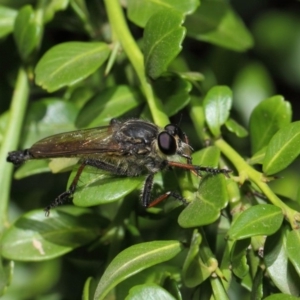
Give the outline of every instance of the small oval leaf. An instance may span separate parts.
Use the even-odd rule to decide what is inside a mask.
[[[273,137],[267,147],[265,156],[263,164],[263,170],[266,175],[272,175],[284,169],[296,159],[300,152],[300,121],[297,121],[290,124],[279,130]]]
[[[149,20],[145,28],[143,42],[145,65],[146,71],[149,76],[154,79],[158,78],[162,73],[166,71],[169,64],[177,55],[181,50],[181,44],[185,35],[185,28],[180,25],[183,23],[183,16],[175,11],[162,11],[153,15]]]
[[[205,114],[206,121],[209,128],[213,135],[217,137],[220,136],[221,132],[220,128],[227,120],[229,116],[229,112],[231,108],[232,102],[232,91],[226,86],[217,86],[212,88],[211,88],[205,97],[203,103]]]
[[[228,238],[234,240],[243,239],[254,236],[261,235],[270,235],[275,233],[280,227],[283,220],[283,215],[281,209],[273,205],[267,204],[262,204],[251,207],[237,216],[227,234]]]
[[[119,283],[129,277],[147,268],[171,259],[181,251],[181,244],[177,241],[155,241],[153,242],[149,242],[137,244],[126,249],[117,255],[112,261],[105,271],[99,282],[95,292],[94,299],[104,299],[108,292]]]
[[[235,133],[237,137],[243,138],[244,137],[248,136],[248,132],[244,127],[239,124],[234,120],[230,118],[225,122],[225,124],[226,128],[231,132]]]
[[[196,197],[182,212],[179,216],[178,222],[181,227],[188,228],[201,226],[209,224],[214,222],[220,215],[220,211],[225,207],[228,200],[228,196],[224,176],[221,174],[216,176],[205,176],[202,180],[199,186],[199,192],[196,193]]]
[[[253,111],[250,118],[250,126],[252,153],[255,153],[260,150],[265,146],[267,146],[269,142],[275,133],[281,128],[287,125],[291,122],[292,113],[291,108],[291,104],[284,100],[283,96],[274,96],[263,101],[258,105],[256,107]]]
[[[36,83],[50,92],[55,91],[62,87],[72,85],[94,73],[104,62],[108,57],[110,50],[107,44],[98,42],[67,42],[55,46],[46,52],[37,65],[35,70],[36,76]]]

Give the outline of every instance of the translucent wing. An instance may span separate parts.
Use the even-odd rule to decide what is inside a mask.
[[[90,155],[94,156],[109,152],[119,152],[120,150],[117,142],[114,141],[113,134],[116,129],[113,125],[100,127],[63,133],[62,133],[48,137],[37,142],[29,150],[34,158],[44,158],[67,157],[81,157]]]

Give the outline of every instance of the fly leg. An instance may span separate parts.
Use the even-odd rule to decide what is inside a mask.
[[[53,208],[63,204],[71,198],[72,198],[73,195],[76,189],[78,182],[83,170],[86,165],[84,162],[83,164],[81,164],[71,184],[69,189],[61,194],[51,203],[44,209],[46,217],[48,217],[50,214],[50,210]]]
[[[150,202],[150,198],[153,185],[153,180],[154,174],[150,174],[145,180],[144,187],[142,193],[142,202],[143,206],[148,207],[152,207],[156,205],[171,196],[183,203],[184,205],[188,205],[188,201],[179,194],[173,191],[169,191],[163,194],[154,200]],[[202,172],[205,172],[214,175],[220,174],[224,174],[229,179],[229,173],[232,172],[230,169],[222,169],[210,167],[200,166],[193,165],[188,163],[186,164],[177,162],[167,161],[167,165],[170,167],[175,167],[191,171],[193,173],[198,176],[202,176]]]
[[[232,170],[223,168],[224,169],[209,167],[201,166],[186,164],[178,162],[169,161],[168,164],[171,167],[175,167],[183,169],[192,171],[192,172],[201,177],[202,177],[202,172],[205,172],[214,175],[220,174],[224,174],[228,179],[229,177],[228,173],[232,172]]]
[[[179,194],[173,191],[169,191],[156,198],[156,199],[150,202],[151,196],[151,192],[153,188],[153,180],[154,174],[149,174],[151,175],[148,175],[145,181],[141,196],[142,201],[142,205],[145,207],[152,207],[158,204],[164,200],[171,196],[180,201],[184,204],[187,205],[188,203],[185,198],[184,198]]]
[[[51,203],[44,209],[46,214],[44,215],[49,216],[51,208],[64,204],[67,201],[72,197],[75,191],[80,177],[86,165],[90,166],[118,175],[126,175],[126,172],[124,170],[113,165],[99,160],[93,159],[87,159],[82,162],[71,184],[69,189],[61,194]]]

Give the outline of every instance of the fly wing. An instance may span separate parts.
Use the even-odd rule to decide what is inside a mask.
[[[120,151],[118,144],[114,140],[113,136],[115,129],[112,125],[106,126],[63,133],[62,133],[45,138],[34,144],[29,150],[31,155],[35,158],[45,158],[68,157],[73,157],[96,156],[105,153],[112,152],[112,153]]]

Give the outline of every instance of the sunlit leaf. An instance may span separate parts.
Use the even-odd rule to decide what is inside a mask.
[[[50,92],[57,90],[62,87],[72,85],[84,79],[96,71],[105,61],[108,57],[110,50],[107,44],[99,42],[67,42],[55,46],[46,52],[37,65],[35,70],[36,76],[36,83]]]
[[[262,204],[251,207],[238,215],[228,232],[228,238],[236,240],[237,239],[242,239],[258,235],[270,235],[275,233],[280,227],[283,220],[283,215],[281,209],[273,205],[267,204]]]
[[[158,0],[160,1],[154,0],[128,0],[128,18],[133,22],[139,26],[144,27],[152,15],[160,11],[164,11],[169,12],[175,11],[183,15],[186,15],[191,13],[196,9],[199,4],[199,0],[184,0],[186,1],[178,0]]]
[[[274,96],[261,102],[253,111],[250,118],[250,125],[252,153],[254,153],[266,146],[277,131],[287,125],[291,122],[292,112],[290,103],[284,100],[283,96]]]
[[[5,6],[0,6],[0,38],[1,38],[7,35],[12,32],[16,16],[17,16],[17,11]]]
[[[106,269],[100,280],[96,289],[94,299],[104,299],[108,292],[120,282],[136,273],[149,267],[169,260],[178,254],[181,250],[181,244],[177,241],[154,241],[134,245],[124,250],[115,257]]]
[[[162,11],[153,15],[148,22],[145,28],[143,41],[143,45],[145,61],[145,66],[147,74],[152,78],[155,79],[161,75],[162,73],[166,71],[169,64],[177,55],[181,50],[181,44],[185,35],[185,29],[181,25],[183,21],[183,16],[175,11]]]
[[[228,87],[224,86],[215,86],[209,90],[204,99],[203,105],[204,107],[206,121],[210,129],[214,136],[218,137],[221,133],[220,128],[227,120],[229,116],[229,112],[231,108],[232,102],[232,92]]]
[[[230,118],[225,122],[225,124],[226,128],[231,132],[235,133],[237,137],[238,137],[242,138],[247,136],[248,134],[248,132],[244,127],[239,124],[234,120]]]
[[[280,171],[285,168],[294,161],[300,152],[300,121],[298,121],[290,124],[279,130],[273,137],[267,147],[263,165],[263,170],[265,174],[270,175],[274,174]]]

